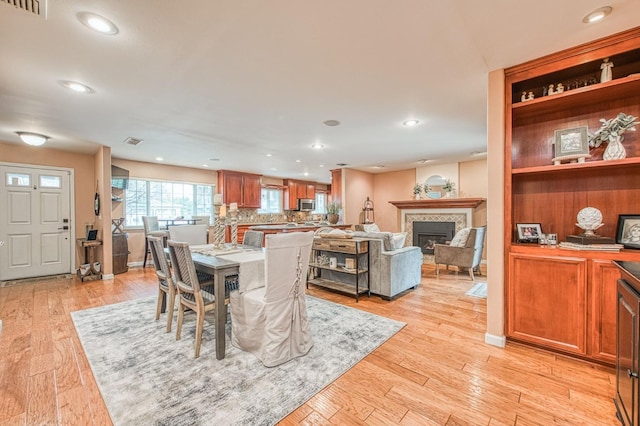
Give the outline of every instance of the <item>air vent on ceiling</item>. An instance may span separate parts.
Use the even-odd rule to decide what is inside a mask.
[[[124,140],[124,143],[135,146],[141,143],[142,141],[142,139],[132,138],[134,137],[129,137]]]
[[[0,1],[33,14],[39,16],[41,16],[46,19],[46,10],[47,0],[0,0]]]

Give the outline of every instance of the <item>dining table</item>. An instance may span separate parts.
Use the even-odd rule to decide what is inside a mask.
[[[239,245],[235,248],[230,245],[226,245],[222,248],[215,248],[213,244],[206,245],[190,246],[191,253],[196,271],[203,272],[213,276],[215,304],[214,314],[215,318],[215,327],[216,357],[219,361],[225,357],[226,345],[225,325],[226,319],[225,298],[227,297],[225,284],[227,277],[237,275],[239,280],[241,280],[241,265],[244,257],[251,262],[261,259],[264,263],[264,249],[251,246],[245,246]]]

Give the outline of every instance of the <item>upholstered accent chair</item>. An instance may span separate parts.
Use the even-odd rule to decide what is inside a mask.
[[[184,317],[185,307],[196,313],[195,353],[194,358],[199,358],[204,322],[204,314],[215,309],[215,303],[213,283],[213,277],[197,273],[191,255],[188,243],[169,240],[168,245],[171,261],[173,267],[175,283],[178,291],[178,321],[176,335],[176,340],[180,340]],[[228,305],[228,299],[224,301]]]
[[[145,253],[143,263],[143,268],[146,267],[147,256],[150,254],[150,247],[149,242],[147,237],[151,236],[160,237],[164,239],[162,244],[166,244],[166,240],[169,236],[169,232],[166,230],[160,230],[159,224],[157,216],[143,216],[142,219],[144,228],[145,238]]]
[[[211,223],[211,216],[207,215],[203,215],[205,216],[191,216],[191,219],[195,221],[195,224],[200,225],[206,225],[207,232],[206,233],[206,242],[209,243],[209,236],[210,234],[209,230]]]
[[[421,281],[421,273],[423,261],[423,256],[420,248],[413,246],[405,246],[406,233],[380,232],[376,224],[370,225],[356,225],[356,230],[353,234],[354,237],[361,237],[370,239],[369,244],[369,266],[370,288],[371,293],[379,295],[384,299],[390,300],[404,292],[417,286]]]
[[[245,245],[260,248],[263,246],[264,232],[260,231],[251,230],[247,230],[244,234],[242,244]]]
[[[207,235],[208,225],[202,224],[197,224],[193,225],[185,225],[169,226],[170,239],[176,241],[189,243],[189,245],[202,245],[207,244]]]
[[[312,347],[313,341],[307,317],[305,296],[306,280],[314,232],[293,232],[266,235],[265,244],[264,283],[253,283],[247,288],[243,282],[241,273],[238,290],[231,292],[232,345],[252,353],[267,367],[277,366],[297,357],[305,355]]]
[[[441,264],[446,265],[448,270],[449,265],[457,266],[460,269],[467,269],[471,279],[475,281],[474,271],[479,274],[481,274],[479,265],[481,261],[486,231],[486,224],[485,226],[473,228],[464,228],[458,231],[452,240],[450,244],[436,244],[434,250],[434,261],[436,264],[436,275],[439,276],[439,268]]]
[[[156,314],[156,320],[160,319],[161,310],[164,302],[167,314],[167,332],[171,332],[176,296],[176,288],[171,273],[167,259],[164,253],[164,245],[162,237],[148,236],[152,257],[155,267],[159,285],[158,290],[158,296]]]

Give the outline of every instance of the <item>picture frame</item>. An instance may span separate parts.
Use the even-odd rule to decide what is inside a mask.
[[[88,229],[86,235],[86,240],[89,241],[93,241],[97,240],[98,229]]]
[[[522,242],[526,243],[528,242],[537,243],[542,233],[541,224],[539,223],[517,223],[516,227],[518,238],[518,242]]]
[[[617,244],[622,244],[624,248],[633,249],[640,249],[640,214],[635,215],[619,215],[617,224],[616,241]]]
[[[563,160],[582,162],[589,157],[588,129],[587,125],[573,128],[558,130],[555,131],[554,149],[554,164],[559,164]]]

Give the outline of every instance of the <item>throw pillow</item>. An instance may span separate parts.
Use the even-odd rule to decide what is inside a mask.
[[[464,228],[457,232],[452,240],[450,244],[450,246],[459,247],[465,247],[466,245],[471,228],[467,227],[469,228]]]
[[[363,226],[363,230],[366,232],[380,232],[380,230],[377,224],[364,224]]]
[[[397,250],[403,247],[406,239],[407,234],[406,232],[403,232],[399,233],[394,233],[392,236],[392,248],[393,250]]]

